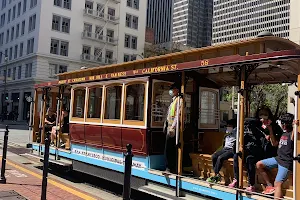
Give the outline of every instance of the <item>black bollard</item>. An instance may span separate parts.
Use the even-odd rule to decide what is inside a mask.
[[[48,166],[49,168],[49,157],[50,141],[50,132],[46,132],[45,145],[44,157],[43,166],[43,174],[42,185],[42,189],[41,200],[46,200],[47,186]]]
[[[125,157],[125,164],[124,177],[123,194],[123,200],[130,200],[131,188],[131,178],[132,160],[133,155],[132,152],[132,145],[130,144],[128,144],[126,145],[127,151],[124,155]]]
[[[6,128],[4,136],[3,152],[2,159],[1,172],[0,183],[1,183],[5,184],[6,182],[5,174],[6,164],[7,147],[8,139],[8,133],[9,133],[8,129],[8,125],[6,125]]]

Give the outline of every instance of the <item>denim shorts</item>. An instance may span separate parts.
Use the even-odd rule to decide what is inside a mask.
[[[277,160],[274,157],[272,158],[265,159],[261,161],[266,168],[269,169],[278,168],[278,171],[276,177],[275,182],[283,182],[287,179],[289,170],[286,168],[278,164]]]

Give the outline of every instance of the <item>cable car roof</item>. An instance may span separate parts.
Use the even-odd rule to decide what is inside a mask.
[[[240,41],[183,51],[129,62],[97,67],[59,74],[59,81],[55,81],[36,85],[36,87],[42,87],[54,85],[87,82],[131,77],[176,71],[189,70],[194,70],[201,74],[205,74],[207,78],[215,82],[221,86],[237,85],[235,69],[240,66],[251,65],[256,66],[248,79],[249,84],[288,82],[293,82],[297,80],[297,77],[300,72],[299,62],[300,56],[300,46],[286,39],[271,36],[261,37]]]

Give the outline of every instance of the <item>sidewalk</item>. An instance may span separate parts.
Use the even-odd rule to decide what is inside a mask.
[[[28,168],[23,164],[17,164],[13,162],[7,160],[6,167],[6,171],[5,176],[6,174],[7,184],[0,184],[0,194],[4,191],[8,192],[13,190],[22,196],[29,200],[40,200],[41,198],[42,178],[42,174],[38,170],[36,171]],[[47,200],[57,200],[62,199],[73,200],[88,199],[93,200],[97,198],[90,195],[73,187],[60,182],[56,180],[53,180],[48,177],[47,196]]]

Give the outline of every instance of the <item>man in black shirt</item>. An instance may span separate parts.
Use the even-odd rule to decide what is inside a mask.
[[[283,132],[279,142],[276,141],[273,132],[270,132],[270,137],[273,145],[278,147],[277,156],[259,161],[257,164],[257,168],[263,178],[267,182],[267,186],[263,194],[271,194],[275,193],[275,199],[282,197],[282,186],[283,182],[287,179],[289,171],[292,171],[293,167],[293,152],[294,148],[293,141],[293,123],[294,115],[290,114],[291,113],[286,113],[279,118],[280,122]],[[266,172],[266,169],[272,169],[274,168],[278,168],[278,172],[275,180],[274,187],[269,178]],[[267,127],[270,131],[273,128],[269,126]]]

